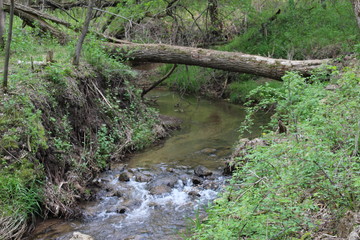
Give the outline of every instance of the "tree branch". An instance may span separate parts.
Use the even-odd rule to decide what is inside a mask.
[[[152,86],[145,90],[144,88],[141,95],[142,99],[144,96],[145,95],[150,91],[156,87],[160,84],[165,80],[173,73],[177,66],[177,64],[174,64],[173,66],[167,74],[159,80],[155,82]]]

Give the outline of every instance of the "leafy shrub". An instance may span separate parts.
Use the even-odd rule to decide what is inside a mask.
[[[248,94],[251,90],[255,89],[258,85],[255,81],[246,81],[244,82],[234,82],[230,84],[229,84],[228,88],[230,92],[230,101],[236,103],[242,103],[246,102]]]
[[[360,168],[360,162],[358,144],[360,103],[360,79],[355,70],[348,70],[340,76],[333,77],[339,87],[334,91],[325,90],[325,83],[313,77],[312,84],[295,73],[289,73],[284,78],[283,90],[278,94],[262,101],[267,104],[276,103],[277,112],[273,117],[272,128],[276,129],[278,119],[282,119],[288,129],[288,133],[286,137],[270,132],[263,136],[269,145],[251,149],[245,159],[237,159],[243,163],[233,176],[230,186],[221,198],[217,199],[209,212],[210,217],[197,228],[193,239],[294,239],[310,237],[314,238],[319,228],[331,235],[337,234],[334,227],[329,228],[328,220],[321,217],[324,212],[332,217],[334,226],[347,210],[357,211],[360,206],[360,196],[358,172]]]

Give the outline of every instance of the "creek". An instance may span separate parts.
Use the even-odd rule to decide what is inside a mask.
[[[222,175],[224,160],[231,154],[232,148],[239,137],[238,128],[245,115],[244,107],[221,101],[213,101],[191,96],[184,96],[165,90],[156,90],[149,93],[148,97],[156,100],[156,107],[161,114],[178,118],[182,120],[181,129],[173,132],[171,136],[161,144],[151,147],[144,151],[133,155],[124,163],[113,164],[110,170],[105,172],[95,180],[100,188],[95,201],[83,203],[81,207],[86,215],[80,220],[66,220],[51,219],[39,224],[32,238],[33,240],[48,239],[66,240],[70,238],[73,232],[77,231],[90,235],[96,239],[117,239],[183,239],[189,226],[193,225],[195,220],[207,216],[204,210],[223,188],[228,177]],[[259,126],[268,122],[268,118],[264,113],[256,116],[252,135],[242,136],[250,138],[260,135]]]

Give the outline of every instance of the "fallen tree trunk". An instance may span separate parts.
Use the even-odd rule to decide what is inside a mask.
[[[46,5],[46,8],[49,8],[53,10],[60,8],[61,9],[69,10],[73,8],[81,7],[85,7],[88,5],[88,1],[76,1],[72,2],[58,3],[54,1],[49,0],[45,0],[44,4]],[[122,2],[123,1],[96,1],[95,6],[104,8],[107,7],[113,7]],[[37,4],[35,4],[30,7],[40,9],[40,6]]]
[[[66,27],[70,27],[70,23],[69,23],[65,21],[48,14],[45,13],[32,8],[21,4],[16,3],[15,6],[15,15],[17,11],[18,12],[23,12],[38,17],[36,18],[41,18],[47,20],[49,20],[55,23],[66,26]],[[5,11],[9,11],[10,7],[10,3],[8,2],[4,2]]]
[[[37,26],[44,32],[48,32],[53,36],[58,39],[60,44],[64,44],[68,41],[68,36],[64,33],[53,26],[44,20],[44,19],[49,20],[67,27],[70,27],[70,24],[45,13],[36,10],[26,6],[18,4],[15,4],[14,14],[22,19],[25,23],[34,28]],[[10,7],[9,3],[4,3],[4,10],[6,11],[10,11]],[[37,24],[34,23],[36,22]]]
[[[19,11],[16,11],[15,9],[15,15],[19,16],[25,22],[30,26],[34,28],[37,27],[38,27],[44,32],[49,32],[53,37],[57,38],[60,44],[65,44],[68,40],[69,39],[67,35],[40,18],[37,18],[36,16]],[[38,24],[34,24],[35,21]]]
[[[282,59],[277,59],[241,53],[239,52],[228,52],[197,48],[185,47],[160,44],[136,44],[132,43],[128,44],[110,43],[105,43],[106,46],[109,53],[129,59],[133,61],[166,63],[192,65],[217,69],[228,71],[251,74],[279,80],[289,71],[296,71],[305,76],[311,75],[312,70],[318,67],[322,64],[329,62],[329,59],[319,60],[301,60],[297,61]]]

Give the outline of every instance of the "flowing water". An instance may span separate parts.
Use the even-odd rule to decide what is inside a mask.
[[[85,214],[84,219],[71,221],[57,220],[48,220],[38,226],[32,239],[69,239],[74,231],[78,231],[90,235],[96,239],[183,239],[186,233],[187,226],[191,225],[197,219],[205,216],[204,208],[212,201],[223,188],[227,178],[221,174],[224,166],[224,158],[228,157],[234,144],[239,137],[237,130],[245,116],[244,108],[240,106],[221,101],[211,101],[189,96],[181,96],[173,92],[162,90],[157,90],[149,93],[149,97],[156,100],[156,106],[161,114],[175,117],[182,120],[181,129],[174,132],[163,144],[152,147],[143,152],[135,154],[124,164],[114,164],[110,170],[102,174],[96,181],[99,187],[96,200],[82,205]],[[269,119],[264,114],[260,114],[255,121],[253,136],[248,135],[243,137],[259,136],[258,126],[266,123]],[[201,173],[202,167],[207,167],[206,173]],[[197,174],[193,173],[197,167]]]

